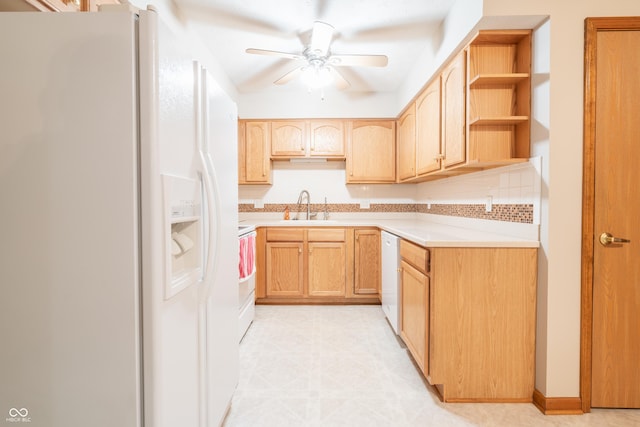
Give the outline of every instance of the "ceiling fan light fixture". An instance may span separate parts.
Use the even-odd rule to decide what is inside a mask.
[[[301,78],[305,85],[310,89],[317,89],[322,88],[328,86],[333,83],[334,78],[333,74],[328,66],[325,65],[317,66],[310,65],[303,68],[302,71]]]

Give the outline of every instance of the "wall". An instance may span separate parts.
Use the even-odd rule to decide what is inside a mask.
[[[536,70],[539,86],[549,84],[549,114],[540,111],[540,126],[549,128],[548,142],[538,140],[534,145],[534,150],[547,151],[543,184],[542,243],[546,265],[540,265],[539,273],[546,275],[546,281],[538,292],[539,320],[538,344],[545,354],[538,354],[536,387],[547,397],[579,396],[580,294],[581,214],[582,192],[584,21],[586,17],[640,15],[640,3],[636,0],[612,0],[605,2],[597,0],[540,0],[521,2],[506,0],[484,0],[484,14],[491,16],[534,15],[550,15],[549,36],[550,58],[548,70]],[[544,82],[546,71],[549,76],[548,83]]]
[[[259,207],[264,204],[295,204],[301,190],[305,189],[310,192],[313,204],[323,202],[326,196],[328,203],[337,204],[359,204],[374,200],[377,203],[413,203],[416,195],[416,185],[406,184],[346,185],[345,166],[345,161],[332,161],[324,163],[292,163],[285,161],[274,161],[273,165],[272,186],[240,186],[239,197],[239,203],[255,204]]]

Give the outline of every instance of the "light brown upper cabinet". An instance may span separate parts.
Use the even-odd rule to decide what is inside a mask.
[[[408,139],[409,131],[400,131],[401,120],[405,120],[406,111],[399,119],[398,146],[399,182],[417,182],[442,178],[527,161],[530,155],[530,104],[531,30],[483,30],[445,66],[442,72],[426,86],[407,110],[415,107],[415,151],[416,173],[412,177],[408,169],[410,149]]]
[[[440,169],[441,155],[441,105],[440,76],[431,82],[427,87],[418,97],[415,102],[416,114],[416,170],[418,177]]]
[[[442,140],[441,149],[442,167],[445,168],[460,164],[464,162],[466,157],[465,130],[465,92],[466,84],[465,61],[465,54],[461,51],[446,68],[441,75],[442,88],[442,115],[441,119],[442,127]]]
[[[346,162],[346,183],[384,183],[395,182],[395,167],[396,163],[395,150],[395,120],[353,120],[348,123],[347,131],[348,147]]]
[[[271,161],[269,156],[271,136],[270,123],[263,121],[250,121],[240,120],[238,130],[238,160],[239,184],[271,184]]]
[[[271,121],[271,157],[274,158],[282,157],[286,158],[297,157],[304,157],[306,153],[308,126],[305,121]]]
[[[412,103],[403,113],[397,121],[397,176],[399,182],[411,179],[416,176],[416,104]]]
[[[311,157],[319,157],[331,159],[344,159],[345,154],[344,143],[344,122],[340,120],[273,120],[271,124],[271,159],[285,159]]]
[[[345,121],[341,120],[311,120],[309,123],[310,128],[309,135],[309,155],[323,157],[344,159],[345,155]]]
[[[469,162],[485,163],[524,159],[530,157],[530,104],[531,30],[519,30],[499,31],[481,31],[470,44],[467,50],[468,62],[468,112],[467,117]]]

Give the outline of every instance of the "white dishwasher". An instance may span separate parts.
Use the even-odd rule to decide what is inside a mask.
[[[382,276],[382,296],[381,300],[382,308],[388,320],[397,335],[399,331],[400,312],[399,297],[400,269],[400,261],[399,246],[400,238],[388,232],[381,231],[381,240],[382,266],[381,270]]]

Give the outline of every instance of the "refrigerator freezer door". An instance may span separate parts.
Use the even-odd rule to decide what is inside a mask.
[[[0,413],[4,419],[13,407],[22,410],[31,426],[62,427],[132,427],[141,425],[140,304],[139,236],[136,49],[135,18],[130,14],[0,13],[0,94],[0,187],[2,238],[0,253]]]
[[[142,11],[140,15],[140,46],[141,142],[142,164],[141,168],[143,284],[143,317],[145,424],[157,427],[195,427],[200,425],[200,398],[199,379],[204,371],[199,362],[198,305],[199,282],[182,288],[166,300],[165,287],[167,235],[165,208],[160,178],[162,174],[181,177],[196,182],[201,181],[195,166],[198,157],[196,131],[197,104],[195,90],[195,75],[190,51],[161,19],[154,19],[155,13]],[[191,235],[191,241],[198,241],[197,236]]]

